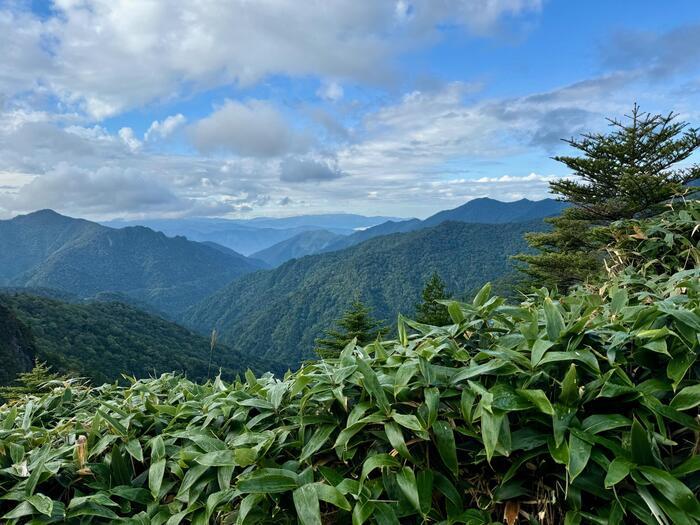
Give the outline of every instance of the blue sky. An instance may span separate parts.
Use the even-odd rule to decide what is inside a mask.
[[[0,0],[0,48],[4,54],[0,85],[0,216],[9,216],[45,207],[87,218],[211,216],[245,217],[346,211],[369,214],[422,217],[480,196],[509,200],[546,197],[549,180],[570,174],[550,157],[568,152],[561,138],[605,129],[605,117],[622,117],[635,101],[651,112],[677,111],[682,119],[700,127],[700,3],[695,1],[441,0],[332,1],[186,2],[107,0]]]

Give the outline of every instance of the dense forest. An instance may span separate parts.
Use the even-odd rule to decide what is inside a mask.
[[[206,380],[208,375],[214,376],[221,367],[223,377],[231,379],[238,373],[242,373],[249,369],[261,372],[279,369],[276,365],[262,359],[248,357],[222,344],[217,344],[214,349],[211,370],[209,372],[210,338],[196,334],[171,322],[119,302],[92,302],[77,304],[20,293],[0,295],[4,322],[16,320],[21,328],[16,329],[18,343],[8,342],[14,346],[34,348],[29,364],[24,354],[17,349],[8,356],[21,360],[23,372],[29,369],[34,358],[44,361],[56,371],[90,379],[93,383],[112,382],[121,378],[122,373],[140,378],[160,374],[167,371],[176,371],[196,380]],[[3,355],[7,357],[9,351],[3,347]],[[2,337],[3,344],[8,345],[7,339]]]
[[[524,233],[546,228],[542,221],[496,225],[447,222],[433,228],[375,238],[345,250],[311,256],[288,262],[276,269],[244,276],[189,310],[182,319],[184,323],[204,333],[217,328],[222,340],[242,352],[274,358],[291,366],[313,355],[314,342],[321,332],[345,311],[354,299],[360,299],[370,307],[378,318],[393,321],[398,313],[411,313],[425,281],[437,270],[453,292],[464,294],[480,286],[483,282],[500,278],[514,269],[508,257],[525,249]]]

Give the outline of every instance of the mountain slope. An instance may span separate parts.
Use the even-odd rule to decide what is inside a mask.
[[[545,199],[537,201],[531,201],[527,199],[511,202],[504,202],[488,198],[477,198],[451,210],[445,210],[437,213],[424,220],[414,219],[399,222],[389,221],[355,233],[339,240],[325,248],[326,252],[346,248],[375,237],[392,233],[415,231],[424,228],[435,226],[443,222],[450,221],[469,223],[497,224],[523,222],[558,215],[567,204],[551,199]]]
[[[16,316],[12,310],[0,303],[0,364],[0,385],[6,385],[12,382],[19,373],[30,371],[34,363],[35,350],[30,331]]]
[[[224,251],[179,237],[171,238],[142,226],[114,229],[86,221],[62,216],[53,212],[43,211],[0,222],[0,253],[4,254],[1,263],[3,284],[22,286],[52,288],[72,293],[84,298],[104,292],[120,292],[169,314],[180,312],[238,276],[257,270],[262,264],[234,252]]]
[[[545,225],[540,221],[499,225],[481,225],[447,222],[433,228],[376,238],[345,250],[310,256],[287,262],[275,270],[263,271],[242,277],[187,311],[182,319],[187,325],[205,332],[217,327],[223,340],[252,355],[271,356],[290,366],[312,355],[314,339],[346,309],[356,295],[373,308],[375,315],[393,322],[398,312],[411,313],[425,281],[433,271],[438,271],[452,291],[459,293],[474,289],[487,281],[499,278],[511,269],[509,256],[527,248],[522,236],[525,232],[543,229]]]
[[[275,267],[291,259],[298,258],[323,251],[329,245],[346,237],[326,230],[315,230],[301,233],[291,238],[276,244],[264,250],[254,253],[250,257],[264,261],[271,267]]]
[[[80,219],[75,219],[63,216],[51,210],[41,210],[30,214],[18,216],[10,220],[0,220],[0,284],[9,285],[23,273],[41,263],[53,253],[59,250],[65,245],[82,238],[89,238],[104,229],[98,224]]]
[[[83,304],[72,304],[52,299],[24,294],[0,294],[0,315],[8,309],[31,331],[38,358],[50,364],[55,370],[87,377],[97,382],[118,380],[122,373],[143,377],[169,371],[185,372],[191,379],[206,379],[210,349],[210,338],[192,332],[176,324],[121,303],[111,302],[98,302]],[[275,367],[265,361],[244,356],[223,345],[217,345],[212,362],[212,375],[221,367],[225,376],[230,378],[248,368],[263,372]]]

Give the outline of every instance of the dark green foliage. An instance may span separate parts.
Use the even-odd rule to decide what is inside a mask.
[[[35,357],[35,347],[29,330],[4,303],[0,300],[0,385],[5,385],[13,381],[18,374],[31,370]]]
[[[161,233],[142,227],[112,229],[87,221],[62,216],[48,209],[5,221],[0,221],[0,284],[8,285],[51,288],[69,292],[83,298],[90,298],[103,292],[121,293],[171,315],[180,312],[240,275],[256,270],[261,264],[230,251],[226,252],[180,237],[170,238]]]
[[[363,346],[378,339],[382,334],[388,332],[383,322],[374,319],[371,314],[371,310],[356,298],[342,317],[335,322],[336,327],[326,330],[323,337],[316,340],[316,354],[323,359],[337,357],[348,344],[354,340],[359,344]]]
[[[126,518],[136,524],[184,523],[293,524],[396,524],[453,523],[491,525],[509,516],[529,524],[700,524],[700,463],[696,454],[700,397],[700,271],[694,263],[700,256],[700,233],[689,225],[700,211],[696,202],[684,213],[613,227],[623,244],[610,247],[620,258],[603,287],[560,295],[541,290],[516,307],[491,294],[487,284],[470,303],[450,303],[453,325],[438,328],[400,320],[397,340],[347,347],[338,358],[309,364],[283,378],[246,376],[245,382],[197,384],[169,375],[124,386],[108,385],[93,390],[72,383],[15,406],[0,408],[0,492],[0,516],[7,524],[59,522],[88,524],[114,523]]]
[[[554,227],[551,231],[529,233],[525,236],[530,246],[536,249],[539,253],[519,254],[514,259],[526,264],[520,268],[529,277],[524,284],[535,287],[542,286],[556,288],[565,293],[572,287],[583,282],[602,271],[603,255],[601,251],[604,245],[598,238],[591,234],[592,221],[575,218],[576,211],[572,208],[568,208],[559,217],[544,219]]]
[[[316,338],[346,311],[354,297],[360,296],[378,319],[395,319],[398,312],[411,313],[419,299],[425,277],[433,271],[439,272],[449,289],[465,291],[480,287],[485,281],[499,278],[513,268],[509,256],[527,248],[523,236],[525,232],[546,228],[543,222],[536,222],[495,225],[480,225],[448,222],[433,228],[375,238],[346,250],[310,256],[288,262],[276,269],[244,276],[188,311],[180,320],[206,335],[215,327],[222,341],[251,356],[266,356],[292,366],[312,356]]]
[[[201,336],[173,323],[121,303],[101,302],[82,304],[71,304],[47,298],[20,294],[0,296],[1,302],[11,308],[19,320],[30,329],[34,339],[37,358],[46,362],[59,372],[88,378],[95,382],[109,382],[119,379],[122,373],[142,377],[169,371],[179,371],[196,380],[206,379],[210,347],[209,338]],[[252,359],[232,350],[224,345],[218,345],[213,357],[213,370],[222,369],[225,377],[231,378],[249,368],[261,372],[276,368],[264,359]]]
[[[630,115],[626,116],[627,121],[609,120],[612,131],[606,134],[594,133],[584,134],[581,139],[570,139],[565,142],[584,154],[578,157],[559,156],[554,159],[565,164],[578,179],[562,179],[550,183],[551,191],[573,205],[578,215],[581,219],[609,221],[658,214],[663,208],[663,204],[672,198],[687,193],[686,185],[700,177],[700,165],[678,168],[677,164],[687,159],[700,145],[700,129],[688,127],[688,123],[676,121],[677,114],[671,113],[667,115],[645,113],[635,104]]]
[[[446,285],[437,272],[433,272],[431,277],[424,286],[421,297],[423,301],[416,305],[415,316],[415,320],[420,323],[436,326],[444,326],[452,323],[446,306],[437,301],[447,300],[451,295],[447,292]]]
[[[608,134],[592,133],[585,134],[580,138],[565,141],[583,154],[579,157],[561,156],[555,158],[572,170],[574,178],[558,180],[550,183],[551,191],[573,207],[564,210],[560,217],[548,220],[554,227],[551,232],[528,234],[528,243],[540,252],[536,254],[522,254],[515,258],[524,263],[523,271],[529,276],[532,286],[558,287],[563,292],[603,271],[603,246],[595,234],[595,227],[605,226],[617,220],[658,214],[670,199],[688,194],[688,184],[700,177],[700,166],[677,168],[677,164],[687,159],[700,145],[700,131],[675,120],[676,114],[663,115],[643,113],[636,104],[626,121],[609,120],[612,129]]]
[[[41,395],[60,385],[68,378],[52,371],[50,366],[43,362],[37,361],[29,371],[19,373],[11,385],[0,387],[0,399],[6,402],[19,401],[25,396],[30,395]]]

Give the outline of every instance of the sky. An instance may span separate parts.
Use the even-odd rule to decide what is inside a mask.
[[[44,208],[91,219],[209,216],[238,218],[341,212],[421,218],[481,196],[507,201],[546,198],[550,180],[571,175],[552,156],[572,153],[562,138],[606,130],[606,117],[623,118],[635,102],[652,113],[678,112],[680,119],[700,127],[700,3],[695,0],[334,0],[160,0],[0,0],[0,219]]]

